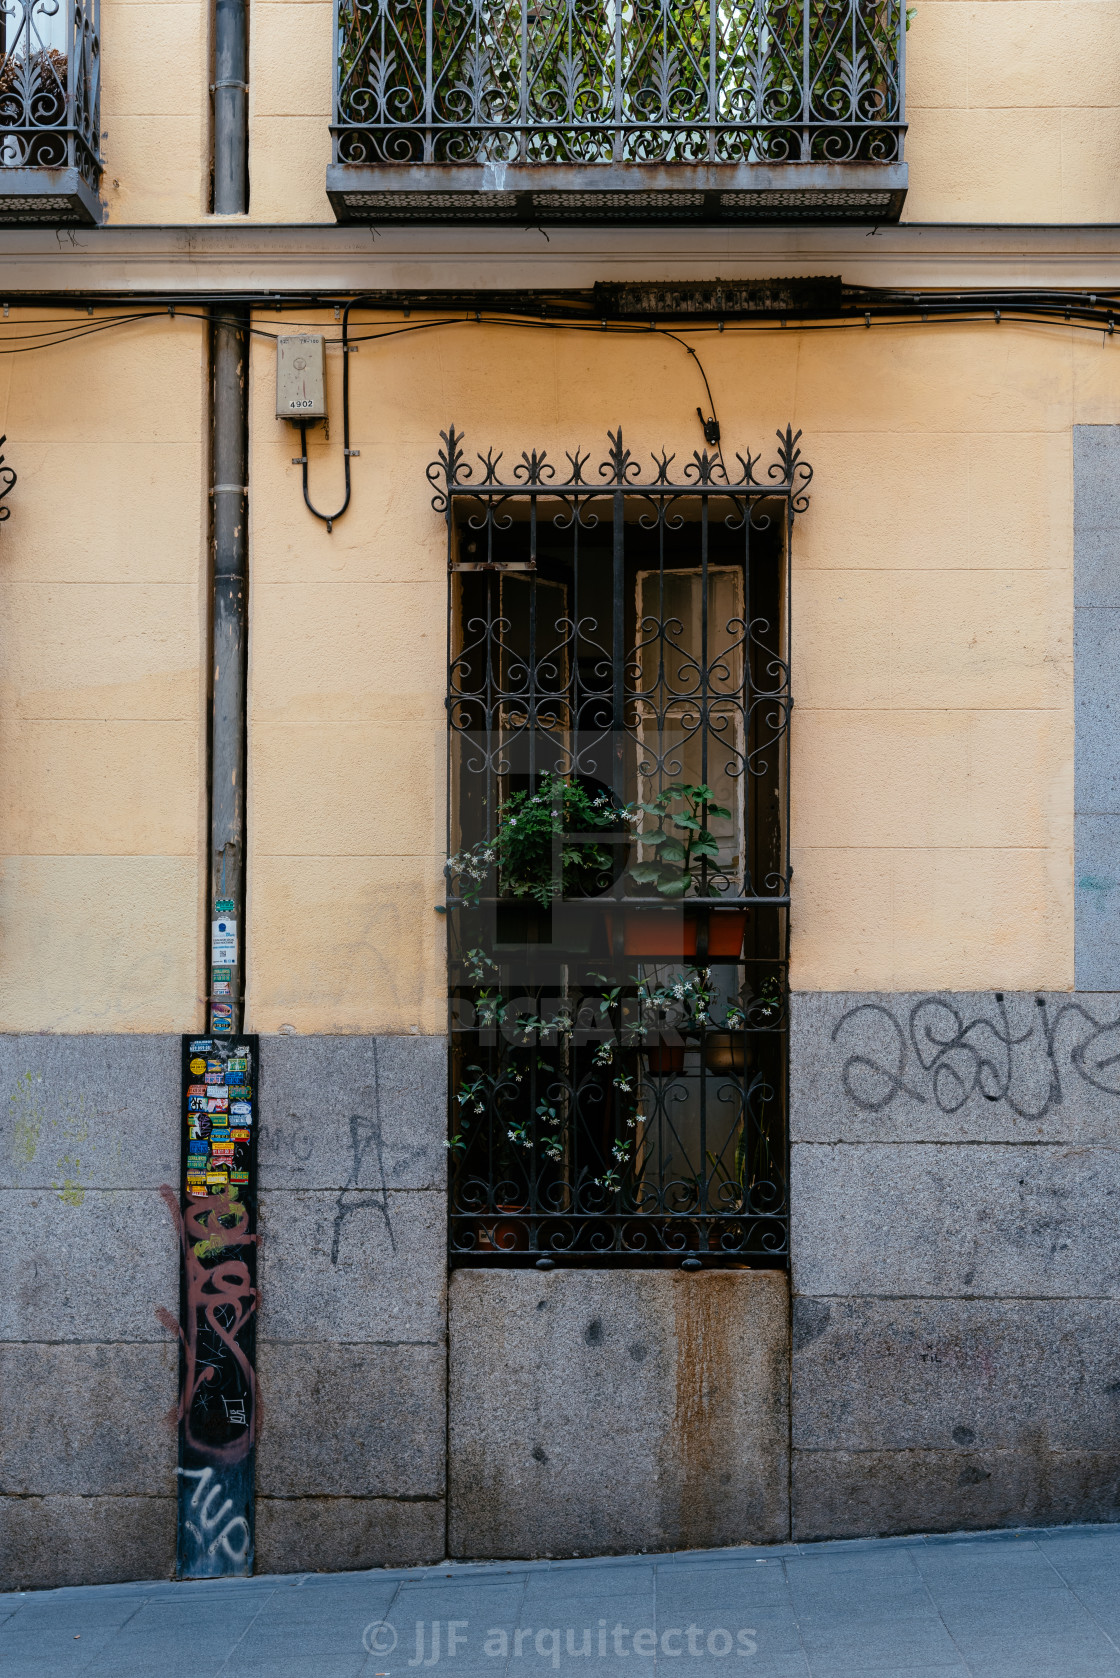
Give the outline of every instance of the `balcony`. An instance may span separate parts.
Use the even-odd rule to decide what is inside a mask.
[[[0,18],[0,225],[98,223],[102,218],[98,195],[101,167],[99,151],[100,123],[99,0],[7,0]]]
[[[335,0],[336,54],[332,164],[328,167],[327,192],[340,222],[710,223],[898,220],[906,190],[904,91],[905,0],[477,0]]]

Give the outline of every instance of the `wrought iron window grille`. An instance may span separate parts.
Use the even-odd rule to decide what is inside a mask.
[[[0,17],[0,221],[100,221],[101,213],[97,195],[101,174],[100,141],[100,63],[99,0],[7,0]]]
[[[892,219],[903,202],[905,0],[526,0],[335,0],[336,45],[333,152],[327,187],[339,217],[522,219],[785,219],[808,215]]]
[[[706,448],[674,471],[675,456],[657,454],[648,474],[617,431],[602,462],[576,449],[559,470],[544,451],[525,451],[504,477],[500,452],[469,458],[454,426],[427,474],[448,529],[449,583],[447,912],[451,1075],[449,1244],[452,1264],[782,1265],[787,1248],[786,1077],[789,868],[789,550],[794,519],[807,508],[811,471],[792,428],[778,434],[777,458],[762,471],[758,454],[735,455],[733,473]]]

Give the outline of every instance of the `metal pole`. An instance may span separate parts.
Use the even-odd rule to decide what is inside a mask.
[[[213,925],[210,1030],[240,1031],[244,982],[244,869],[246,744],[248,388],[249,313],[244,307],[215,312],[212,333],[212,488],[213,573],[212,586],[212,682],[210,916]],[[228,945],[218,944],[220,924],[232,921],[233,960],[228,959]]]
[[[241,1026],[244,966],[244,855],[246,732],[245,691],[247,611],[248,427],[247,379],[250,313],[244,306],[215,306],[211,312],[211,486],[213,554],[212,597],[212,713],[210,787],[210,1030],[238,1031]],[[215,215],[238,214],[248,210],[248,0],[215,0],[215,56],[213,170]]]
[[[247,0],[215,0],[215,56],[213,164],[213,210],[216,215],[244,214],[248,209],[248,21]]]

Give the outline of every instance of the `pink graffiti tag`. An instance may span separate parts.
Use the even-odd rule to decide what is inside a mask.
[[[184,1441],[192,1449],[218,1463],[231,1464],[245,1456],[254,1442],[256,1421],[255,1370],[236,1337],[259,1306],[259,1291],[251,1282],[248,1266],[242,1260],[228,1260],[209,1266],[196,1254],[195,1243],[208,1245],[210,1249],[258,1243],[259,1235],[247,1233],[248,1209],[227,1191],[192,1201],[184,1216],[175,1190],[165,1184],[159,1189],[179,1232],[187,1283],[187,1330],[163,1307],[156,1313],[163,1326],[182,1341],[185,1357],[185,1375],[177,1413],[184,1426]],[[200,1315],[229,1351],[242,1373],[248,1392],[248,1425],[245,1433],[224,1447],[197,1440],[191,1429],[191,1410],[196,1393],[216,1372],[208,1365],[199,1366],[197,1341]],[[232,1311],[232,1321],[224,1324],[218,1314],[224,1307]]]

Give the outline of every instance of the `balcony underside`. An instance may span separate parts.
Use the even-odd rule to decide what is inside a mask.
[[[687,224],[794,223],[808,221],[897,222],[908,186],[905,162],[833,164],[555,164],[395,165],[333,164],[327,170],[327,192],[338,222],[372,223],[607,224]]]
[[[36,166],[23,168],[0,168],[0,226],[27,224],[52,225],[101,224],[102,208],[96,192],[75,167],[51,169]]]

